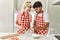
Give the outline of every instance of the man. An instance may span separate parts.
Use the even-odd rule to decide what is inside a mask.
[[[34,27],[34,33],[39,34],[47,34],[48,33],[49,23],[48,14],[42,10],[42,3],[39,1],[35,2],[33,5],[34,10],[35,8],[36,14],[35,15],[33,29]]]

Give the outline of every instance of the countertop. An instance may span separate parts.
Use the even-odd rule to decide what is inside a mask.
[[[57,38],[53,36],[56,34],[51,35],[50,34],[48,38],[43,38],[35,39],[30,35],[25,34],[23,35],[18,36],[20,40],[50,40],[48,39],[53,40],[57,40]],[[8,35],[9,34],[14,34],[12,33],[0,33],[0,36]],[[7,39],[9,38],[5,39],[4,40],[9,40]],[[4,39],[0,39],[1,40],[2,40]]]

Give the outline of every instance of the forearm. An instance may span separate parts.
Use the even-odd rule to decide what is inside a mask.
[[[49,23],[47,22],[46,21],[45,25],[42,26],[42,29],[47,29],[49,27]]]
[[[36,25],[36,21],[34,21],[33,27],[37,26]]]

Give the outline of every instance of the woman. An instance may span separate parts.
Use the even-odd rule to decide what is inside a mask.
[[[21,12],[17,15],[16,23],[18,27],[17,33],[22,34],[24,34],[30,27],[31,18],[31,14],[29,13],[31,10],[31,1],[25,1],[22,7],[22,8]]]

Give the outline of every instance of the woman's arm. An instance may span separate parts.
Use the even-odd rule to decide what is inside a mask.
[[[17,17],[16,18],[16,25],[19,26],[20,26],[19,21],[21,18],[21,13],[18,13]]]

